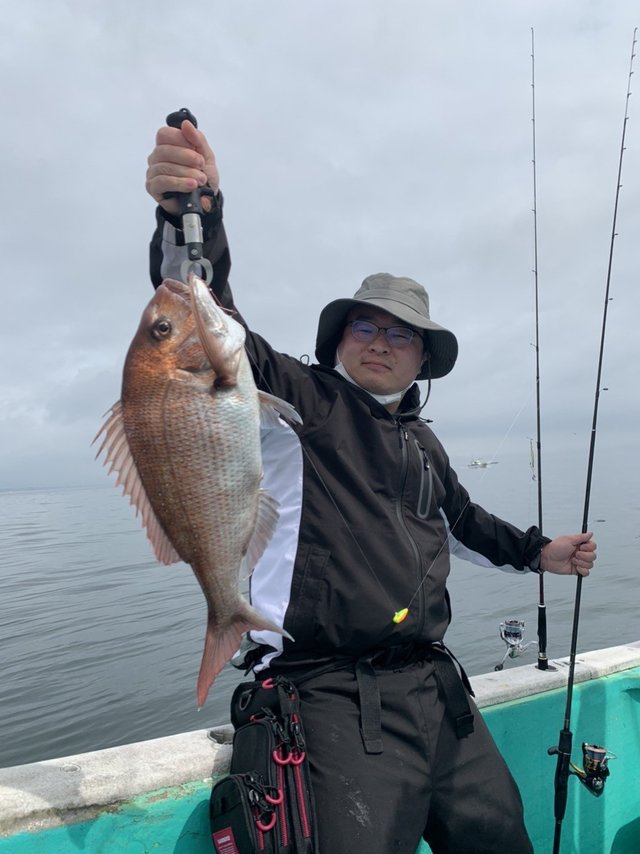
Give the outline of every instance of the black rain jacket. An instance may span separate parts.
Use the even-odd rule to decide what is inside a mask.
[[[397,412],[393,415],[363,390],[346,381],[328,366],[306,364],[273,350],[261,336],[248,329],[246,344],[258,387],[290,402],[302,417],[303,424],[295,430],[302,448],[303,470],[302,508],[284,627],[296,640],[284,640],[284,661],[315,662],[340,656],[359,657],[369,651],[413,642],[424,643],[442,642],[452,615],[446,585],[450,567],[447,527],[465,547],[484,556],[497,566],[508,565],[523,572],[548,540],[534,526],[524,532],[473,503],[456,475],[438,438],[419,415],[419,390],[416,384],[407,392]],[[205,254],[214,266],[213,292],[226,308],[236,309],[228,282],[230,258],[220,209],[205,218]],[[150,252],[152,281],[157,288],[162,280],[164,222],[178,223],[159,210]],[[408,607],[406,619],[394,623],[394,613]]]

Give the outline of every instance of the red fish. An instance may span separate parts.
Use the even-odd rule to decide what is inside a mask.
[[[140,513],[157,559],[167,565],[181,560],[191,565],[203,591],[208,607],[206,638],[197,686],[197,704],[202,707],[215,677],[238,649],[243,633],[253,629],[269,630],[288,636],[285,631],[252,608],[239,591],[239,577],[249,575],[265,548],[278,522],[278,504],[261,486],[260,423],[283,426],[277,415],[292,423],[301,423],[297,412],[287,403],[257,390],[244,346],[245,329],[216,304],[204,282],[192,276],[188,285],[172,280],[165,280],[147,306],[126,357],[121,397],[95,439],[103,437],[99,452],[106,452],[105,463],[118,474],[117,482]]]

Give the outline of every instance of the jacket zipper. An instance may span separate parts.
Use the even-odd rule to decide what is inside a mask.
[[[424,519],[428,516],[432,502],[433,490],[433,475],[428,457],[425,449],[416,438],[414,443],[422,463],[421,477],[417,511],[418,518]]]
[[[399,522],[405,533],[413,554],[415,563],[417,583],[420,584],[421,580],[421,560],[419,551],[415,542],[408,529],[402,513],[402,503],[406,484],[409,465],[409,456],[408,452],[409,436],[408,432],[402,423],[399,420],[397,423],[398,427],[402,460],[400,482],[400,490],[399,499],[396,504],[396,514]],[[421,586],[418,601],[419,611],[417,625],[421,630],[424,616],[423,594]]]

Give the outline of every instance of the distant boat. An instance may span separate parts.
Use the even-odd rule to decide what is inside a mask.
[[[473,468],[485,468],[489,466],[489,465],[498,464],[498,461],[487,461],[479,459],[473,459],[468,465],[468,467]]]

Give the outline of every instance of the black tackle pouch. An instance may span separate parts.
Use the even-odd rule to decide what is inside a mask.
[[[298,692],[294,684],[283,676],[239,684],[234,692],[231,703],[231,720],[235,730],[230,775],[213,786],[210,802],[210,818],[213,844],[216,854],[252,854],[259,851],[268,854],[315,854],[318,850],[316,835],[315,816],[304,734],[300,717]]]
[[[268,789],[258,775],[254,773],[232,774],[219,782],[213,789],[210,801],[211,826],[213,846],[217,854],[244,854],[244,852],[272,852],[276,850],[269,843],[269,838],[264,837],[275,824],[274,807],[276,792]]]

